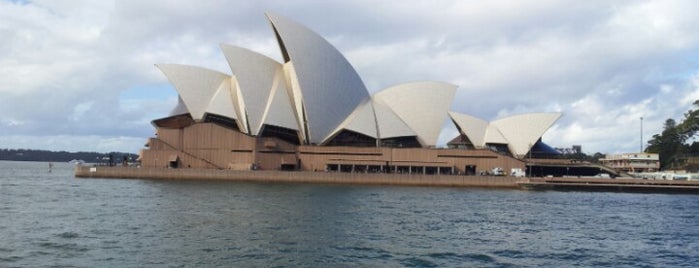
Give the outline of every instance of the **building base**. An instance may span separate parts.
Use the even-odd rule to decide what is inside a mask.
[[[86,166],[75,166],[75,177],[82,178],[113,178],[136,179],[185,180],[216,180],[281,183],[318,183],[341,184],[390,185],[425,186],[472,187],[484,187],[517,188],[517,182],[518,178],[505,176],[481,176],[447,175],[405,174],[365,173],[290,171],[247,170],[243,171],[219,169],[203,169],[183,168],[179,169],[165,168],[108,167],[98,166],[94,167]]]

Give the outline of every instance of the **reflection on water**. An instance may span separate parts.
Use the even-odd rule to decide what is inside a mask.
[[[699,262],[699,195],[641,194],[568,192],[539,192],[462,188],[237,183],[220,182],[78,179],[72,178],[72,167],[66,164],[55,164],[50,174],[46,163],[0,162],[0,267],[50,266],[105,267],[180,266],[210,267],[267,266],[373,266],[406,267],[457,266],[495,267],[512,266],[693,266]]]

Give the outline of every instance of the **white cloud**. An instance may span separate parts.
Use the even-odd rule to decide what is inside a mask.
[[[6,53],[0,53],[0,147],[21,147],[27,144],[42,145],[46,148],[70,150],[88,145],[97,149],[119,147],[134,153],[152,133],[151,120],[167,114],[176,101],[171,95],[155,96],[124,95],[129,89],[168,88],[167,79],[152,65],[156,63],[190,64],[230,72],[217,45],[225,43],[246,47],[280,60],[276,41],[263,13],[269,10],[285,15],[320,33],[338,48],[358,70],[371,92],[408,81],[433,80],[450,82],[461,86],[452,109],[490,120],[515,113],[557,111],[565,114],[543,138],[553,146],[582,145],[586,152],[621,152],[638,150],[640,116],[644,116],[644,138],[660,131],[666,118],[679,119],[699,96],[699,64],[696,60],[699,44],[699,19],[694,13],[699,7],[696,1],[461,1],[414,1],[409,5],[401,1],[292,1],[205,1],[42,1],[23,3],[0,1],[0,49]],[[447,126],[439,141],[448,141],[456,131]]]

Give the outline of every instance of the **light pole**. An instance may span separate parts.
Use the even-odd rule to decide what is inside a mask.
[[[640,153],[643,153],[643,117],[640,117]]]

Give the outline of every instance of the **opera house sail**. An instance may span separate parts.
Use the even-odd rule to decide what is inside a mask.
[[[473,174],[496,167],[506,169],[524,167],[523,158],[559,117],[560,113],[538,113],[518,115],[489,122],[470,115],[450,111],[458,86],[446,82],[422,81],[399,84],[370,94],[358,73],[346,58],[329,42],[309,28],[281,15],[266,13],[273,37],[277,41],[282,61],[229,43],[219,45],[231,70],[221,71],[179,64],[156,64],[179,95],[178,103],[169,116],[152,121],[157,133],[141,152],[141,166],[149,167],[231,169],[244,170],[286,170],[444,174]],[[461,148],[437,148],[443,124],[451,120],[459,131],[459,138],[469,146]]]

